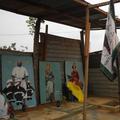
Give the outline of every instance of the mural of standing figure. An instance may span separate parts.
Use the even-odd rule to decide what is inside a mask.
[[[7,101],[13,105],[14,110],[21,110],[23,108],[27,108],[31,107],[36,106],[36,97],[35,92],[32,92],[34,91],[29,89],[31,89],[30,85],[27,85],[28,80],[33,88],[35,88],[34,79],[33,62],[33,60],[31,54],[26,55],[10,53],[11,54],[7,54],[1,55],[1,87],[3,92],[4,90],[5,99],[6,97]],[[14,95],[20,92],[23,93],[24,97],[22,101],[23,104],[19,104],[19,102],[17,98],[17,94],[16,96]],[[23,92],[21,88],[21,87],[25,89],[26,89],[24,93]],[[18,82],[20,87],[17,87],[18,85],[17,86]],[[12,86],[15,89],[13,90],[12,91]],[[28,101],[28,98],[32,98],[30,99]],[[5,88],[6,90],[3,89]],[[28,94],[29,92],[29,96]],[[20,105],[17,105],[18,104]]]
[[[21,87],[23,87],[26,91],[26,82],[28,78],[28,72],[26,68],[22,65],[22,61],[17,61],[17,66],[14,67],[12,71],[12,78],[14,81],[15,83],[18,79],[18,81],[21,81]]]
[[[20,81],[20,87],[24,88],[25,91],[27,91],[27,85],[28,76],[28,72],[26,68],[22,65],[22,61],[18,60],[20,61],[17,61],[17,66],[14,67],[12,71],[12,78],[15,84],[16,83],[18,82],[16,81]],[[24,100],[23,104],[22,109],[25,110],[26,102],[25,104],[25,99],[27,99],[27,92],[26,93],[23,99],[24,99],[23,102]]]
[[[46,87],[46,95],[47,93],[46,98],[47,102],[51,101],[52,102],[54,98],[54,80],[55,78],[52,71],[51,70],[51,65],[49,64],[46,65],[45,73]]]

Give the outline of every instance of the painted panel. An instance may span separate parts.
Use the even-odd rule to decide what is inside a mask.
[[[41,95],[40,99],[41,97],[40,101],[41,99],[41,104],[51,102],[53,99],[53,101],[56,100],[54,101],[61,100],[62,98],[62,84],[60,71],[60,67],[59,63],[55,62],[40,62],[39,67],[40,83],[40,95]]]
[[[32,56],[26,56],[10,55],[2,55],[1,61],[2,63],[2,89],[5,88],[6,84],[7,81],[13,77],[11,77],[12,73],[14,67],[15,68],[17,61],[22,61],[23,65],[26,69],[28,73],[28,79],[30,82],[33,88],[35,88],[34,83],[34,78],[33,69],[33,65]],[[36,103],[35,92],[34,90],[32,97],[32,99],[30,100],[26,100],[26,103],[27,107],[31,107],[36,106]],[[21,108],[18,104],[17,106],[15,102],[14,105],[15,109],[19,109]]]
[[[66,61],[65,64],[65,71],[66,81],[68,81],[74,79],[72,80],[78,82],[79,81],[80,82],[82,87],[83,87],[83,82],[84,84],[83,79],[83,69],[82,62],[70,61]]]

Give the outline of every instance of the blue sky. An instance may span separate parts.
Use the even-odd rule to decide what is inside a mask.
[[[20,15],[5,11],[1,10],[0,11],[0,46],[7,45],[8,47],[11,43],[16,42],[17,44],[17,49],[21,50],[24,49],[22,46],[27,46],[28,48],[28,50],[26,50],[31,52],[33,49],[33,36],[29,35],[29,30],[25,21],[28,19],[28,18],[29,17]],[[49,28],[48,33],[53,34],[70,38],[80,39],[80,29],[75,28],[63,25],[50,22],[46,21],[45,24],[42,24],[41,29],[41,31],[45,32],[45,26],[47,23]],[[101,50],[104,38],[104,31],[92,31],[90,35],[90,50],[91,52]],[[119,4],[115,4],[115,8],[116,14],[120,19],[120,13],[119,8],[120,4],[118,3]],[[103,2],[107,0],[105,0],[85,0],[93,4]],[[106,11],[108,10],[108,6],[103,7],[101,8],[104,9]],[[118,29],[118,36],[120,39],[120,32]]]

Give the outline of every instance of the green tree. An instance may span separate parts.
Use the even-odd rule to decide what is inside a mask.
[[[7,46],[4,46],[1,48],[6,49],[7,49]]]
[[[11,50],[16,51],[16,43],[11,43],[11,45],[9,46],[3,45],[5,46],[0,47],[0,49],[7,50]]]
[[[11,43],[11,46],[10,46],[12,50],[14,50],[15,52],[16,48],[16,43]]]
[[[33,17],[29,17],[27,21],[26,19],[27,26],[29,27],[29,32],[32,36],[33,35],[35,31],[35,27],[37,19],[38,18]],[[46,21],[42,20],[41,19],[41,23],[44,23]]]
[[[27,25],[29,28],[29,32],[32,36],[35,31],[35,25],[37,18],[31,17],[30,16],[28,20],[26,20]]]
[[[11,45],[7,46],[5,45],[0,47],[0,49],[4,50],[15,51],[20,51],[24,52],[29,49],[28,48],[27,46],[20,46],[22,50],[17,50],[16,47],[16,43],[11,43]]]

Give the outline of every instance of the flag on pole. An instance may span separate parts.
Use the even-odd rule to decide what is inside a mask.
[[[119,40],[116,33],[114,18],[113,19],[114,13],[114,9],[112,0],[110,0],[109,12],[108,12],[106,25],[106,29],[104,41],[102,54],[101,59],[101,69],[106,76],[111,80],[114,80],[117,76],[117,67],[116,60],[118,49],[120,45]]]

